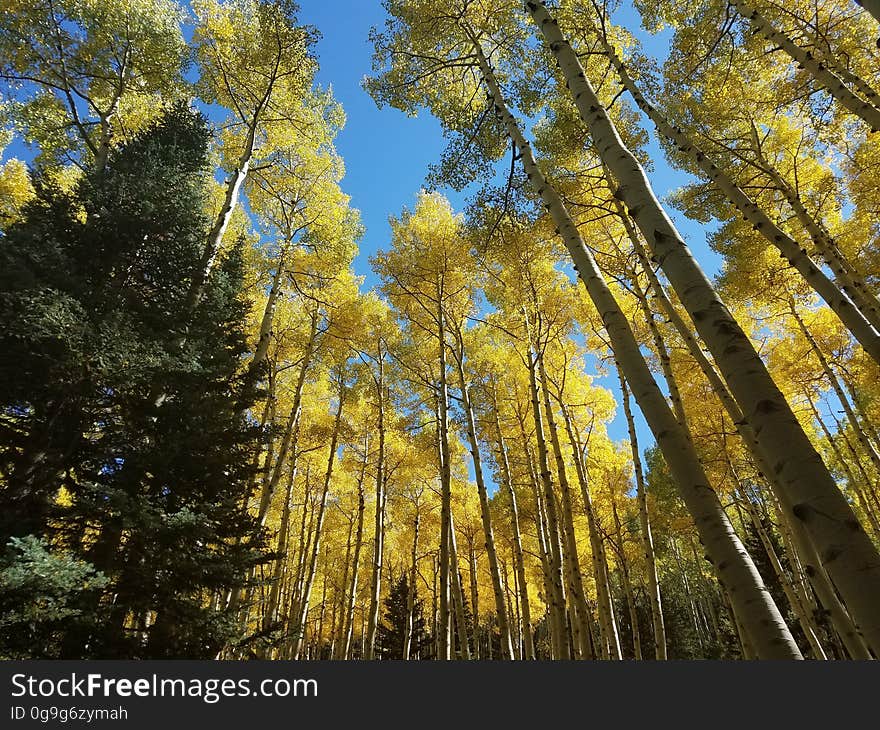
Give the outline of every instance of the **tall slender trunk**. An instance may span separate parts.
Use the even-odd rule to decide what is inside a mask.
[[[754,625],[762,655],[767,657],[800,658],[800,653],[777,608],[769,596],[757,570],[732,528],[715,492],[711,488],[692,444],[670,410],[645,361],[626,318],[610,291],[557,191],[548,183],[538,166],[530,147],[509,110],[490,66],[478,41],[474,39],[473,45],[484,79],[507,131],[517,147],[531,184],[544,201],[556,224],[605,326],[615,353],[675,478],[679,490],[693,517],[720,579],[728,585],[742,609],[744,620]]]
[[[295,470],[290,470],[287,483],[281,521],[279,527],[277,549],[278,557],[275,562],[269,597],[264,611],[263,624],[263,631],[266,632],[270,630],[277,617],[277,611],[284,568],[287,561],[287,551],[291,506],[291,499],[292,489],[295,478]]]
[[[539,483],[530,446],[524,428],[524,423],[520,420],[520,428],[522,433],[523,445],[529,476],[529,483],[533,500],[534,518],[539,557],[541,565],[544,592],[543,599],[546,605],[547,623],[551,639],[551,654],[553,650],[552,640],[555,634],[563,632],[558,622],[560,613],[551,610],[550,596],[553,590],[552,586],[550,552],[545,536],[543,510]]]
[[[811,408],[812,412],[833,452],[838,463],[845,473],[849,490],[856,495],[856,499],[869,522],[876,537],[880,538],[880,523],[864,496],[860,483],[853,472],[848,460],[844,456],[838,443],[839,431],[836,437],[831,433],[817,409],[809,393],[805,393],[805,398]],[[861,483],[869,484],[869,478],[856,454],[853,449],[851,455],[861,475]]]
[[[751,521],[758,535],[764,549],[789,603],[814,653],[814,659],[828,659],[826,653],[818,638],[819,631],[810,612],[810,607],[803,604],[794,587],[792,579],[784,569],[767,532],[754,506],[746,494],[742,500]]]
[[[661,332],[648,303],[647,297],[639,286],[638,282],[634,281],[633,288],[641,310],[646,321],[654,343],[654,348],[658,355],[662,373],[668,389],[673,410],[677,420],[690,436],[690,428],[677,380],[673,371],[670,356]]]
[[[660,132],[669,139],[699,167],[711,183],[715,185],[744,217],[789,263],[827,304],[873,359],[880,362],[880,332],[870,318],[871,310],[864,301],[861,307],[856,306],[854,298],[860,297],[860,290],[853,282],[850,289],[845,282],[842,290],[811,260],[803,247],[780,228],[769,217],[738,185],[679,128],[674,126],[642,94],[630,76],[621,59],[601,32],[599,38],[610,60],[615,67],[622,85],[627,89],[639,107],[652,121]]]
[[[751,128],[754,150],[761,168],[769,177],[775,186],[784,196],[799,222],[809,235],[817,251],[830,269],[843,290],[876,331],[880,332],[880,303],[866,285],[864,275],[858,272],[851,262],[845,259],[830,233],[822,221],[810,214],[797,190],[782,176],[773,164],[764,156],[757,128],[752,122]]]
[[[269,291],[261,320],[256,347],[247,368],[250,375],[254,375],[265,360],[268,354],[277,302],[281,292],[281,282],[284,272],[284,267],[290,242],[288,238],[281,247],[276,264],[276,268]]]
[[[445,313],[443,309],[442,284],[438,281],[437,290],[437,311],[439,363],[438,422],[438,444],[440,465],[441,499],[439,574],[440,588],[439,604],[438,659],[447,661],[451,655],[451,626],[449,605],[451,579],[450,575],[451,471],[448,435],[448,398]]]
[[[789,298],[789,312],[817,360],[829,384],[832,388],[842,407],[848,422],[859,443],[879,474],[880,472],[880,455],[863,429],[857,417],[841,384],[817,342],[797,310],[794,300]]]
[[[494,414],[500,465],[503,484],[510,504],[511,514],[511,525],[513,536],[513,551],[515,575],[518,587],[523,639],[523,651],[525,659],[536,659],[531,624],[531,615],[527,581],[525,575],[524,558],[520,528],[517,498],[513,486],[506,446],[501,426],[494,386],[492,392],[493,403],[492,408]]]
[[[742,658],[746,660],[753,660],[757,658],[748,635],[733,608],[730,598],[725,590],[722,587],[721,594],[723,603],[729,615],[742,652]]]
[[[668,297],[650,265],[638,238],[633,240],[639,258],[648,277],[654,298],[683,341],[722,404],[747,449],[754,459],[757,467],[767,481],[775,498],[781,506],[785,504],[786,495],[778,484],[778,476],[772,470],[758,447],[754,432],[708,358],[704,353]],[[794,518],[790,508],[781,511],[786,528],[791,534],[799,556],[805,563],[810,581],[825,610],[829,611],[836,630],[853,658],[871,658],[862,638],[830,583],[826,572],[801,522]],[[850,470],[838,449],[835,454],[845,470]],[[826,436],[835,450],[837,445],[826,430]],[[814,407],[814,415],[824,429],[824,424]],[[849,472],[849,484],[855,484],[854,476]],[[807,397],[808,403],[813,406],[812,401]]]
[[[564,420],[579,483],[584,511],[587,521],[591,547],[594,580],[596,584],[599,640],[604,658],[618,659],[621,657],[618,637],[615,629],[610,588],[607,576],[607,559],[598,521],[593,507],[587,470],[581,451],[582,447],[567,407],[560,401]]]
[[[317,336],[317,313],[313,313],[311,320],[309,339],[300,364],[300,368],[294,392],[293,401],[285,430],[278,452],[274,467],[268,480],[264,482],[261,492],[257,516],[258,520],[261,525],[265,523],[271,501],[282,475],[284,463],[291,448],[295,452],[302,411],[302,400],[304,387],[308,371],[314,355]]]
[[[385,469],[386,430],[385,421],[385,392],[384,359],[380,342],[377,363],[377,373],[375,381],[377,395],[378,417],[378,451],[376,467],[376,493],[373,562],[371,577],[370,596],[365,645],[365,659],[374,659],[375,637],[377,628],[384,553],[384,539],[385,505],[386,496],[385,485],[386,478]]]
[[[449,527],[449,547],[451,594],[454,612],[455,625],[459,646],[459,659],[469,660],[471,655],[465,611],[464,596],[461,574],[458,561],[457,541],[456,537],[453,517],[450,512]]]
[[[786,521],[778,501],[774,499],[774,505],[777,511],[779,527],[784,537],[792,546],[792,551],[800,563],[807,578],[814,592],[822,609],[828,614],[832,626],[852,659],[863,660],[871,659],[871,653],[828,578],[812,545],[800,531],[793,529]]]
[[[589,608],[586,601],[580,567],[574,522],[574,511],[570,487],[566,470],[566,463],[561,446],[555,417],[550,399],[549,382],[543,356],[538,356],[538,363],[541,388],[544,398],[544,407],[551,444],[556,463],[561,495],[561,521],[564,540],[569,594],[573,600],[574,613],[572,623],[574,638],[574,646],[580,658],[592,658],[589,636]]]
[[[347,591],[349,583],[349,576],[352,560],[353,540],[356,518],[352,517],[348,521],[348,528],[346,538],[346,550],[343,565],[343,573],[341,581],[334,583],[333,627],[331,633],[331,645],[329,659],[340,659],[345,657],[340,656],[340,647],[343,642],[346,629],[345,623],[347,604]]]
[[[616,195],[625,203],[703,339],[711,351],[735,399],[745,411],[783,489],[789,493],[794,516],[804,524],[827,569],[872,647],[880,647],[880,554],[859,523],[831,475],[745,333],[727,309],[653,193],[642,166],[623,143],[585,75],[579,59],[543,6],[531,1],[527,5],[534,20],[562,68],[581,117],[590,130],[595,143],[619,185]],[[766,594],[759,600],[771,613],[766,623],[753,621],[738,589],[726,584],[736,612],[749,631],[758,656],[778,653],[799,657],[799,652],[777,609]],[[761,633],[777,648],[772,650]]]
[[[277,76],[278,66],[276,61],[275,69],[267,80],[267,85],[264,93],[258,101],[248,122],[243,146],[235,166],[226,182],[226,188],[223,202],[209,233],[203,251],[198,272],[194,278],[188,294],[187,311],[191,316],[200,301],[221,246],[223,238],[239,200],[241,189],[248,175],[255,148],[258,128],[262,120],[262,115],[271,96]]]
[[[296,618],[293,652],[294,659],[298,659],[302,644],[302,633],[301,629],[305,624],[305,619],[307,614],[321,546],[322,529],[336,456],[345,398],[345,386],[343,378],[340,374],[340,386],[338,394],[338,401],[330,443],[327,465],[324,476],[322,491],[318,507],[315,529],[315,539],[300,598],[297,603],[299,614]]]
[[[471,535],[468,542],[469,577],[472,613],[474,618],[473,625],[473,633],[474,659],[481,659],[481,637],[479,617],[479,606],[478,583],[477,573],[478,567],[477,556]],[[505,656],[502,649],[502,658],[513,659],[513,650],[511,642],[510,651],[510,656]]]
[[[511,619],[512,641],[514,650],[514,659],[522,660],[524,658],[524,646],[520,606],[519,595],[519,589],[517,577],[515,569],[512,574],[513,587],[511,589],[510,580],[510,573],[507,562],[502,562],[502,578],[507,602],[511,609],[512,614]]]
[[[538,392],[536,369],[537,354],[530,350],[527,355],[528,359],[529,386],[538,455],[540,482],[543,488],[543,501],[549,535],[550,548],[549,559],[551,593],[548,597],[551,613],[555,614],[555,623],[557,630],[552,638],[555,657],[561,659],[571,659],[570,647],[563,630],[567,623],[565,615],[566,605],[563,588],[563,557],[557,537],[559,533],[558,521],[553,484]]]
[[[502,655],[506,659],[513,659],[513,654],[508,615],[504,597],[492,524],[488,492],[485,482],[476,430],[476,425],[463,364],[465,358],[463,339],[460,331],[455,332],[458,348],[455,358],[462,401],[461,405],[466,417],[466,429],[471,452],[475,478],[479,497],[481,519],[495,603],[496,616],[498,620]]]
[[[850,375],[845,369],[840,375],[840,379],[860,420],[861,424],[874,444],[880,445],[880,433],[865,409],[862,397],[858,393]]]
[[[356,598],[358,587],[360,557],[363,540],[365,509],[366,505],[364,485],[368,460],[369,438],[368,433],[364,439],[364,454],[357,483],[358,495],[358,512],[354,548],[352,559],[350,585],[347,591],[346,608],[343,620],[343,639],[340,644],[339,659],[347,659],[351,657],[351,650],[354,625],[354,615]]]
[[[617,552],[625,598],[629,615],[632,633],[634,656],[636,660],[642,660],[642,653],[641,638],[635,599],[625,552],[622,529],[617,508],[616,499],[612,491],[611,496],[612,510],[618,549]]]
[[[845,108],[868,124],[872,132],[880,132],[880,107],[876,98],[864,100],[850,91],[841,78],[831,71],[825,64],[813,57],[811,53],[801,48],[786,35],[775,29],[769,21],[754,8],[742,0],[730,0],[730,4],[746,19],[750,21],[755,31],[789,55],[793,62],[810,73],[817,83]]]
[[[654,634],[655,656],[656,660],[666,660],[667,656],[666,636],[655,554],[647,501],[647,487],[644,476],[636,429],[630,404],[630,393],[621,369],[617,368],[629,438],[636,483],[642,546],[647,569],[649,600]]]
[[[411,553],[411,563],[407,599],[407,618],[403,640],[403,646],[402,659],[407,660],[410,658],[411,650],[416,590],[418,551],[418,546],[420,522],[420,514],[417,504],[413,527],[413,539]]]

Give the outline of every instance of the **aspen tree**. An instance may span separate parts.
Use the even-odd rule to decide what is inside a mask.
[[[802,49],[784,34],[778,31],[758,10],[742,0],[730,0],[731,4],[741,16],[750,22],[756,33],[765,37],[768,41],[781,48],[799,67],[807,70],[821,87],[846,109],[863,120],[870,128],[872,132],[880,132],[880,106],[853,93],[837,75],[824,64]]]
[[[197,22],[193,42],[196,57],[202,70],[198,90],[205,101],[224,105],[230,110],[229,131],[226,135],[224,149],[231,172],[225,184],[224,199],[206,239],[199,275],[194,278],[189,297],[190,308],[194,309],[220,249],[224,234],[238,203],[243,184],[248,176],[255,153],[265,155],[275,146],[288,142],[291,134],[307,132],[299,107],[316,69],[310,48],[314,40],[312,30],[297,25],[294,15],[295,5],[287,0],[269,2],[265,0],[198,0],[193,4]]]
[[[98,172],[104,171],[111,149],[146,128],[170,101],[176,100],[183,92],[182,70],[187,52],[182,32],[183,11],[177,4],[168,0],[143,0],[127,3],[95,2],[85,3],[66,0],[10,0],[0,18],[0,79],[10,83],[13,98],[20,97],[20,90],[31,84],[32,95],[17,102],[16,115],[25,138],[40,145],[40,161],[53,167],[70,162],[80,166],[89,158]]]
[[[629,210],[717,362],[735,398],[745,410],[759,440],[780,477],[780,486],[790,493],[795,517],[803,522],[826,567],[872,646],[880,644],[880,556],[861,526],[743,330],[725,306],[654,195],[641,165],[624,145],[584,73],[579,59],[542,3],[528,1],[527,8],[549,48],[558,59],[578,110],[619,185],[617,194]]]
[[[519,151],[531,183],[544,200],[554,218],[575,261],[576,266],[601,314],[628,381],[639,384],[633,388],[648,419],[674,471],[683,470],[677,484],[683,489],[683,496],[697,517],[697,524],[705,530],[704,542],[727,555],[712,562],[720,572],[727,572],[724,581],[731,581],[731,570],[743,571],[733,592],[738,600],[746,600],[744,594],[754,592],[754,598],[748,599],[751,611],[768,613],[766,617],[757,620],[763,632],[768,632],[766,643],[761,646],[768,657],[777,654],[790,658],[800,655],[776,607],[766,595],[760,578],[751,560],[742,548],[719,504],[716,495],[706,483],[705,476],[692,446],[680,426],[674,418],[647,367],[626,321],[599,273],[598,269],[559,197],[537,166],[529,145],[523,137],[505,103],[490,66],[478,43],[474,41],[474,51],[478,56],[484,81],[491,91],[494,103]],[[710,539],[708,530],[710,523],[713,531]]]
[[[667,648],[666,635],[652,534],[647,501],[647,492],[634,422],[629,399],[629,390],[622,372],[618,365],[617,370],[628,431],[637,490],[637,497],[643,549],[648,575],[648,588],[654,634],[655,654],[656,659],[664,661],[667,657]]]
[[[845,274],[843,289],[838,288],[809,257],[801,246],[772,221],[766,213],[704,152],[679,128],[672,125],[639,91],[620,58],[602,30],[597,35],[612,65],[616,68],[621,84],[632,96],[641,110],[652,120],[660,132],[674,142],[677,148],[688,155],[714,185],[720,189],[731,203],[754,227],[803,277],[835,313],[872,358],[880,363],[880,340],[873,303],[868,302],[863,294],[864,286]],[[850,297],[857,297],[862,304],[858,309]],[[839,264],[836,270],[842,270]]]
[[[321,547],[322,532],[333,471],[336,458],[342,420],[342,416],[346,395],[345,372],[343,366],[338,374],[339,388],[337,395],[337,405],[329,445],[328,457],[318,509],[315,527],[315,537],[305,574],[303,587],[295,602],[294,629],[293,658],[298,660],[302,645],[302,630],[309,607],[313,583],[315,578],[318,558]],[[322,600],[322,611],[324,605]]]
[[[519,597],[519,608],[521,615],[524,659],[536,659],[531,624],[531,611],[528,590],[528,585],[525,574],[525,564],[520,530],[519,513],[516,494],[513,485],[505,440],[501,426],[498,406],[497,391],[493,382],[491,387],[491,407],[494,417],[497,442],[498,456],[503,485],[510,503],[513,546],[514,567]]]

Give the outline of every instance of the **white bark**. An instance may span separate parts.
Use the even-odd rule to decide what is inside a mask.
[[[480,511],[491,580],[494,594],[496,614],[499,625],[501,647],[503,658],[512,660],[513,654],[507,608],[504,596],[491,518],[489,499],[484,477],[474,416],[463,365],[464,355],[464,347],[460,331],[456,335],[458,342],[458,351],[455,357],[462,400],[462,405],[466,418],[466,427],[480,503]]]
[[[497,401],[493,387],[493,410],[498,441],[499,463],[502,475],[503,484],[510,502],[515,577],[518,591],[522,626],[524,659],[535,659],[535,652],[532,632],[530,604],[528,593],[528,584],[525,576],[524,559],[519,520],[519,514],[516,495],[513,486],[506,446],[501,427]]]
[[[880,363],[880,334],[868,318],[872,311],[864,302],[865,312],[854,304],[853,297],[864,299],[854,281],[847,282],[853,287],[848,291],[840,288],[811,260],[804,249],[769,218],[764,211],[679,128],[675,127],[641,94],[615,50],[600,32],[599,37],[605,51],[618,73],[621,83],[629,92],[639,107],[652,121],[660,132],[669,139],[701,169],[710,182],[716,186],[743,216],[788,262],[820,296],[873,359]]]
[[[634,421],[631,410],[629,390],[621,369],[617,368],[621,388],[623,405],[627,424],[637,489],[637,495],[643,552],[647,568],[649,601],[650,601],[655,647],[655,659],[660,660],[667,660],[667,647],[665,627],[653,539],[647,502],[647,491]]]
[[[498,83],[478,41],[473,43],[484,81],[506,130],[518,150],[532,187],[543,201],[554,221],[594,304],[601,316],[617,357],[675,478],[681,494],[694,519],[720,580],[726,584],[741,608],[741,613],[754,627],[763,656],[800,659],[800,653],[778,610],[766,590],[756,568],[735,533],[714,491],[709,484],[693,446],[672,413],[644,360],[626,317],[615,300],[556,190],[545,179],[516,121],[508,109]]]
[[[580,115],[589,129],[597,150],[620,184],[616,195],[624,202],[715,359],[733,395],[748,418],[783,488],[788,494],[795,517],[803,522],[831,577],[873,649],[880,652],[880,555],[861,525],[745,333],[727,309],[653,193],[643,168],[624,144],[585,75],[578,58],[543,5],[531,1],[526,4],[534,20],[560,64]],[[747,627],[759,656],[765,649],[755,627],[737,604],[736,590],[729,589],[735,610]],[[639,392],[626,373],[636,396]]]
[[[755,31],[776,46],[784,50],[798,66],[808,71],[820,86],[824,89],[847,110],[859,117],[868,124],[872,132],[880,132],[880,108],[851,92],[841,78],[831,71],[827,66],[800,47],[784,34],[775,29],[770,22],[754,8],[742,0],[730,0],[730,4],[745,18],[750,21]],[[872,5],[875,0],[867,0]]]

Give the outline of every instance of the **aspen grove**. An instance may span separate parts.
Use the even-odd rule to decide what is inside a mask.
[[[347,118],[330,85],[319,83],[321,33],[290,0],[7,0],[0,16],[0,353],[0,658],[384,659],[878,659],[880,651],[880,7],[850,0],[555,0],[383,0],[384,19],[369,31],[372,69],[355,69],[377,110],[429,117],[446,145],[404,207],[387,211],[390,235],[359,256],[366,228],[348,192],[338,140]],[[369,171],[379,187],[391,168]]]

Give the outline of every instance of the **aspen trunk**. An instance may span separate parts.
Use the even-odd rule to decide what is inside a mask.
[[[880,433],[866,412],[861,398],[856,391],[855,387],[849,375],[845,372],[842,372],[840,379],[848,394],[851,402],[855,409],[860,419],[862,426],[866,431],[874,444],[880,444]]]
[[[550,549],[549,556],[550,578],[550,586],[551,593],[548,597],[550,604],[550,610],[555,616],[557,631],[554,637],[554,655],[560,659],[570,659],[571,655],[567,639],[563,634],[567,621],[565,615],[565,600],[563,588],[563,560],[558,539],[559,532],[553,485],[538,393],[536,374],[536,356],[530,351],[527,356],[528,360],[529,384],[536,441],[538,450],[538,461],[541,484],[543,488],[543,501],[549,535]]]
[[[716,186],[743,216],[788,262],[820,296],[873,359],[880,362],[880,333],[868,318],[870,312],[856,307],[852,299],[860,293],[858,288],[842,290],[817,267],[800,245],[773,222],[765,212],[679,128],[672,125],[640,92],[614,49],[600,33],[600,40],[610,60],[615,67],[622,85],[627,89],[639,107],[652,121],[660,132],[669,139],[701,169],[710,182]]]
[[[344,655],[340,656],[342,644],[344,640],[346,629],[345,623],[347,606],[347,591],[349,583],[349,576],[352,560],[353,540],[356,518],[352,517],[348,522],[348,529],[346,539],[346,551],[343,566],[343,574],[341,582],[334,584],[334,601],[333,628],[331,632],[332,645],[329,659],[345,659]]]
[[[880,456],[860,424],[858,419],[840,382],[821,349],[797,311],[794,301],[789,299],[789,312],[796,323],[799,329],[818,361],[825,376],[841,404],[849,424],[863,449],[876,469],[880,474]]]
[[[830,582],[812,545],[801,532],[791,528],[784,518],[781,507],[775,499],[774,505],[780,518],[778,521],[784,537],[792,546],[791,551],[800,563],[810,584],[804,588],[811,586],[821,607],[828,613],[832,626],[852,659],[863,660],[872,659],[871,654],[857,629]]]
[[[797,594],[791,579],[784,569],[761,520],[749,498],[747,496],[742,500],[752,523],[756,530],[773,569],[814,653],[814,659],[828,659],[826,653],[818,638],[819,631],[810,614],[809,606],[804,605]]]
[[[451,625],[449,608],[451,584],[450,566],[451,512],[451,471],[448,436],[448,397],[445,314],[442,305],[441,286],[438,282],[437,293],[437,310],[439,362],[438,424],[438,444],[440,465],[441,501],[439,575],[440,584],[438,648],[439,659],[447,660],[451,657],[450,636]]]
[[[607,590],[609,599],[608,606],[609,630],[609,640],[610,638],[609,652],[610,658],[618,660],[622,659],[622,653],[617,619],[615,613],[613,588],[610,576],[610,570],[606,552],[603,545],[603,557],[602,561],[603,577]]]
[[[548,429],[556,463],[561,495],[562,529],[565,542],[565,561],[567,565],[568,586],[574,609],[572,624],[575,648],[581,658],[592,658],[589,637],[589,611],[582,582],[573,516],[574,512],[564,457],[562,451],[555,418],[550,400],[549,383],[543,357],[538,357],[538,364]]]
[[[854,494],[863,512],[870,523],[876,537],[880,537],[880,523],[870,503],[865,496],[865,487],[870,484],[870,478],[856,450],[843,430],[843,425],[834,417],[837,433],[832,435],[820,416],[818,420],[836,456],[843,467],[848,479],[849,487]],[[854,476],[847,460],[843,458],[838,441],[842,441],[849,452],[852,462],[856,466],[860,479]]]
[[[523,442],[530,479],[530,484],[534,506],[534,518],[539,557],[541,563],[544,592],[544,601],[548,609],[546,609],[551,640],[551,652],[553,651],[552,644],[553,636],[562,632],[562,628],[559,624],[559,613],[552,610],[549,597],[552,593],[552,585],[550,559],[550,551],[545,537],[543,509],[541,505],[541,499],[539,482],[534,465],[534,462],[522,422],[519,423],[523,431]]]
[[[259,523],[263,525],[266,519],[271,500],[281,479],[283,465],[292,446],[295,451],[302,410],[302,398],[306,377],[314,355],[317,335],[317,313],[311,317],[310,334],[302,360],[295,388],[293,402],[274,468],[269,479],[264,483],[261,493],[257,516]]]
[[[656,660],[666,660],[667,656],[666,635],[653,540],[647,503],[647,486],[645,482],[636,430],[630,404],[630,393],[621,369],[617,368],[618,375],[630,443],[635,476],[643,552],[647,566],[648,590],[654,635],[655,655]]]
[[[859,522],[745,333],[727,309],[655,197],[641,165],[623,143],[586,78],[577,56],[543,6],[531,1],[527,5],[534,20],[562,68],[583,121],[588,125],[597,147],[620,185],[616,195],[625,203],[703,339],[714,356],[734,397],[748,415],[755,433],[779,478],[780,486],[789,494],[795,517],[803,522],[827,569],[872,647],[880,647],[880,555]],[[766,655],[768,647],[760,636],[768,627],[749,618],[737,590],[726,583],[735,609],[749,632],[759,658]],[[772,642],[778,647],[786,646],[790,655],[800,655],[775,606],[772,624],[780,634]]]
[[[406,660],[410,659],[416,590],[418,550],[420,520],[420,515],[417,504],[413,528],[413,539],[411,553],[411,562],[407,600],[407,620],[403,642],[403,648],[402,659]]]
[[[667,347],[644,293],[639,287],[636,281],[633,286],[641,310],[651,333],[654,344],[654,348],[658,355],[663,376],[669,391],[673,411],[679,423],[690,436],[690,428],[678,385],[672,367]]]
[[[818,84],[846,109],[863,120],[870,128],[872,132],[880,131],[880,107],[876,106],[877,99],[864,100],[852,93],[846,86],[843,81],[826,66],[796,44],[787,36],[777,30],[758,11],[742,0],[731,0],[730,4],[746,19],[750,21],[755,31],[789,55],[792,61],[809,72]]]
[[[455,621],[455,626],[459,644],[459,658],[465,660],[471,659],[464,605],[464,595],[458,561],[457,543],[453,518],[450,512],[449,529],[449,549],[451,590]]]
[[[753,457],[758,468],[770,486],[776,500],[783,504],[785,496],[774,474],[757,446],[757,440],[751,427],[735,402],[712,364],[703,352],[667,296],[655,274],[638,239],[633,238],[637,253],[650,282],[654,297],[664,313],[686,345],[689,352],[698,364],[737,430],[744,444]],[[789,509],[782,512],[783,520],[795,543],[798,554],[808,565],[807,571],[811,583],[825,610],[829,612],[834,626],[853,658],[870,658],[870,653],[830,583],[821,562],[800,521],[796,519]],[[838,460],[847,472],[849,468],[838,449],[837,454]],[[826,429],[825,434],[835,450],[836,444]],[[814,415],[824,429],[824,424],[814,408]],[[853,475],[849,472],[850,484],[856,483]],[[813,405],[807,397],[808,404]]]
[[[329,447],[329,452],[315,526],[315,539],[300,599],[297,603],[299,614],[296,618],[299,623],[293,628],[303,627],[308,610],[320,549],[323,524],[336,455],[345,397],[345,384],[340,376],[340,389],[338,395],[338,403],[334,419],[334,424]],[[302,633],[297,631],[294,638],[293,653],[294,659],[298,659],[302,644]],[[322,601],[322,618],[323,616],[323,599]]]
[[[551,589],[549,549],[546,543],[543,526],[543,513],[541,505],[539,480],[536,471],[531,447],[525,427],[525,416],[517,411],[517,419],[522,441],[522,449],[528,473],[530,490],[534,512],[534,519],[539,558],[542,572],[543,594],[543,600],[547,607],[548,624],[551,628],[551,639],[558,615],[549,610]]]
[[[280,250],[274,273],[261,320],[257,343],[252,358],[248,365],[248,373],[253,376],[265,360],[268,354],[277,302],[279,296],[281,292],[281,281],[284,271],[284,266],[288,249],[291,241],[287,240]]]
[[[616,499],[612,492],[611,496],[613,517],[615,526],[615,533],[618,547],[617,556],[620,566],[623,587],[631,625],[633,643],[634,657],[637,661],[642,659],[641,639],[635,600],[624,548],[623,536],[617,508]]]
[[[501,469],[503,484],[510,502],[511,516],[511,525],[513,536],[513,551],[515,576],[518,588],[523,640],[523,654],[526,659],[536,659],[531,624],[531,616],[528,592],[528,586],[525,574],[524,559],[519,521],[519,515],[516,496],[513,486],[506,446],[501,427],[497,401],[493,387],[492,392],[494,414],[500,465]]]
[[[599,525],[593,508],[587,471],[581,455],[581,445],[568,412],[563,403],[563,415],[581,492],[584,511],[587,519],[591,548],[594,579],[596,585],[599,640],[604,658],[620,659],[619,641],[614,626],[610,589],[607,578],[607,560],[599,529]]]
[[[517,577],[515,569],[512,576],[513,580],[513,587],[511,590],[510,581],[510,576],[507,563],[502,561],[502,577],[507,603],[511,608],[511,616],[512,642],[514,650],[514,659],[521,660],[525,658],[524,653],[524,645],[519,597],[519,589]]]
[[[296,572],[293,583],[292,589],[296,598],[300,595],[311,550],[315,533],[314,529],[317,512],[317,499],[312,492],[311,475],[311,462],[306,467],[304,490],[304,504],[303,508],[308,517],[305,539],[300,546]]]
[[[753,144],[761,168],[770,178],[774,185],[783,195],[788,202],[797,219],[809,235],[817,251],[833,273],[843,290],[876,331],[880,331],[880,303],[868,289],[863,275],[857,272],[850,262],[844,259],[836,243],[823,223],[808,212],[799,194],[764,156],[756,126],[752,123]]]
[[[496,615],[499,625],[501,648],[503,659],[513,659],[513,653],[507,609],[502,586],[493,530],[491,520],[489,498],[484,478],[475,421],[463,365],[464,357],[464,347],[460,331],[456,335],[458,343],[458,352],[455,358],[458,372],[462,403],[466,418],[466,427],[480,504],[480,511],[491,580],[494,594]],[[476,606],[474,610],[476,617]]]
[[[358,587],[360,555],[362,547],[364,527],[364,520],[366,503],[364,486],[368,457],[369,435],[364,438],[364,455],[358,480],[358,513],[354,547],[352,559],[350,585],[348,589],[346,610],[343,619],[343,639],[340,645],[339,659],[348,659],[350,656],[354,625],[354,611]]]
[[[268,600],[264,613],[263,624],[263,632],[269,631],[276,618],[277,610],[284,566],[287,559],[287,550],[291,505],[291,496],[293,484],[295,477],[295,471],[291,469],[288,479],[286,490],[281,522],[279,527],[277,551],[279,555],[274,566],[272,583]]]
[[[753,649],[749,638],[734,610],[730,599],[726,592],[722,589],[721,593],[723,603],[729,615],[741,648],[742,654],[742,658],[746,660],[753,660],[757,658]]]
[[[379,435],[376,471],[376,493],[373,562],[370,591],[370,598],[365,643],[365,659],[374,659],[375,637],[377,627],[384,552],[384,524],[386,495],[385,490],[385,448],[386,444],[385,421],[385,397],[384,362],[381,343],[379,347],[376,384],[378,411],[378,431]]]
[[[275,79],[274,74],[270,79],[264,94],[255,107],[253,115],[249,121],[243,148],[235,167],[226,183],[224,200],[208,235],[198,271],[188,292],[187,312],[191,315],[198,305],[222,244],[222,240],[239,200],[241,189],[248,175],[255,148],[257,131],[260,123],[262,114],[271,95]]]
[[[729,586],[750,625],[754,624],[762,654],[767,657],[800,658],[800,653],[776,606],[772,602],[753,563],[735,533],[705,475],[693,446],[676,420],[648,368],[626,318],[604,281],[595,262],[557,192],[547,182],[539,168],[529,145],[507,107],[496,79],[478,41],[474,45],[484,80],[508,132],[518,149],[531,184],[544,201],[557,226],[593,301],[602,318],[618,359],[666,459],[698,528],[721,580]]]
[[[474,618],[473,630],[474,659],[478,660],[481,659],[481,634],[479,620],[479,604],[477,570],[477,558],[472,539],[468,539],[469,576],[472,613]],[[510,656],[505,656],[502,648],[502,658],[509,659],[514,658],[512,644],[510,645]]]

